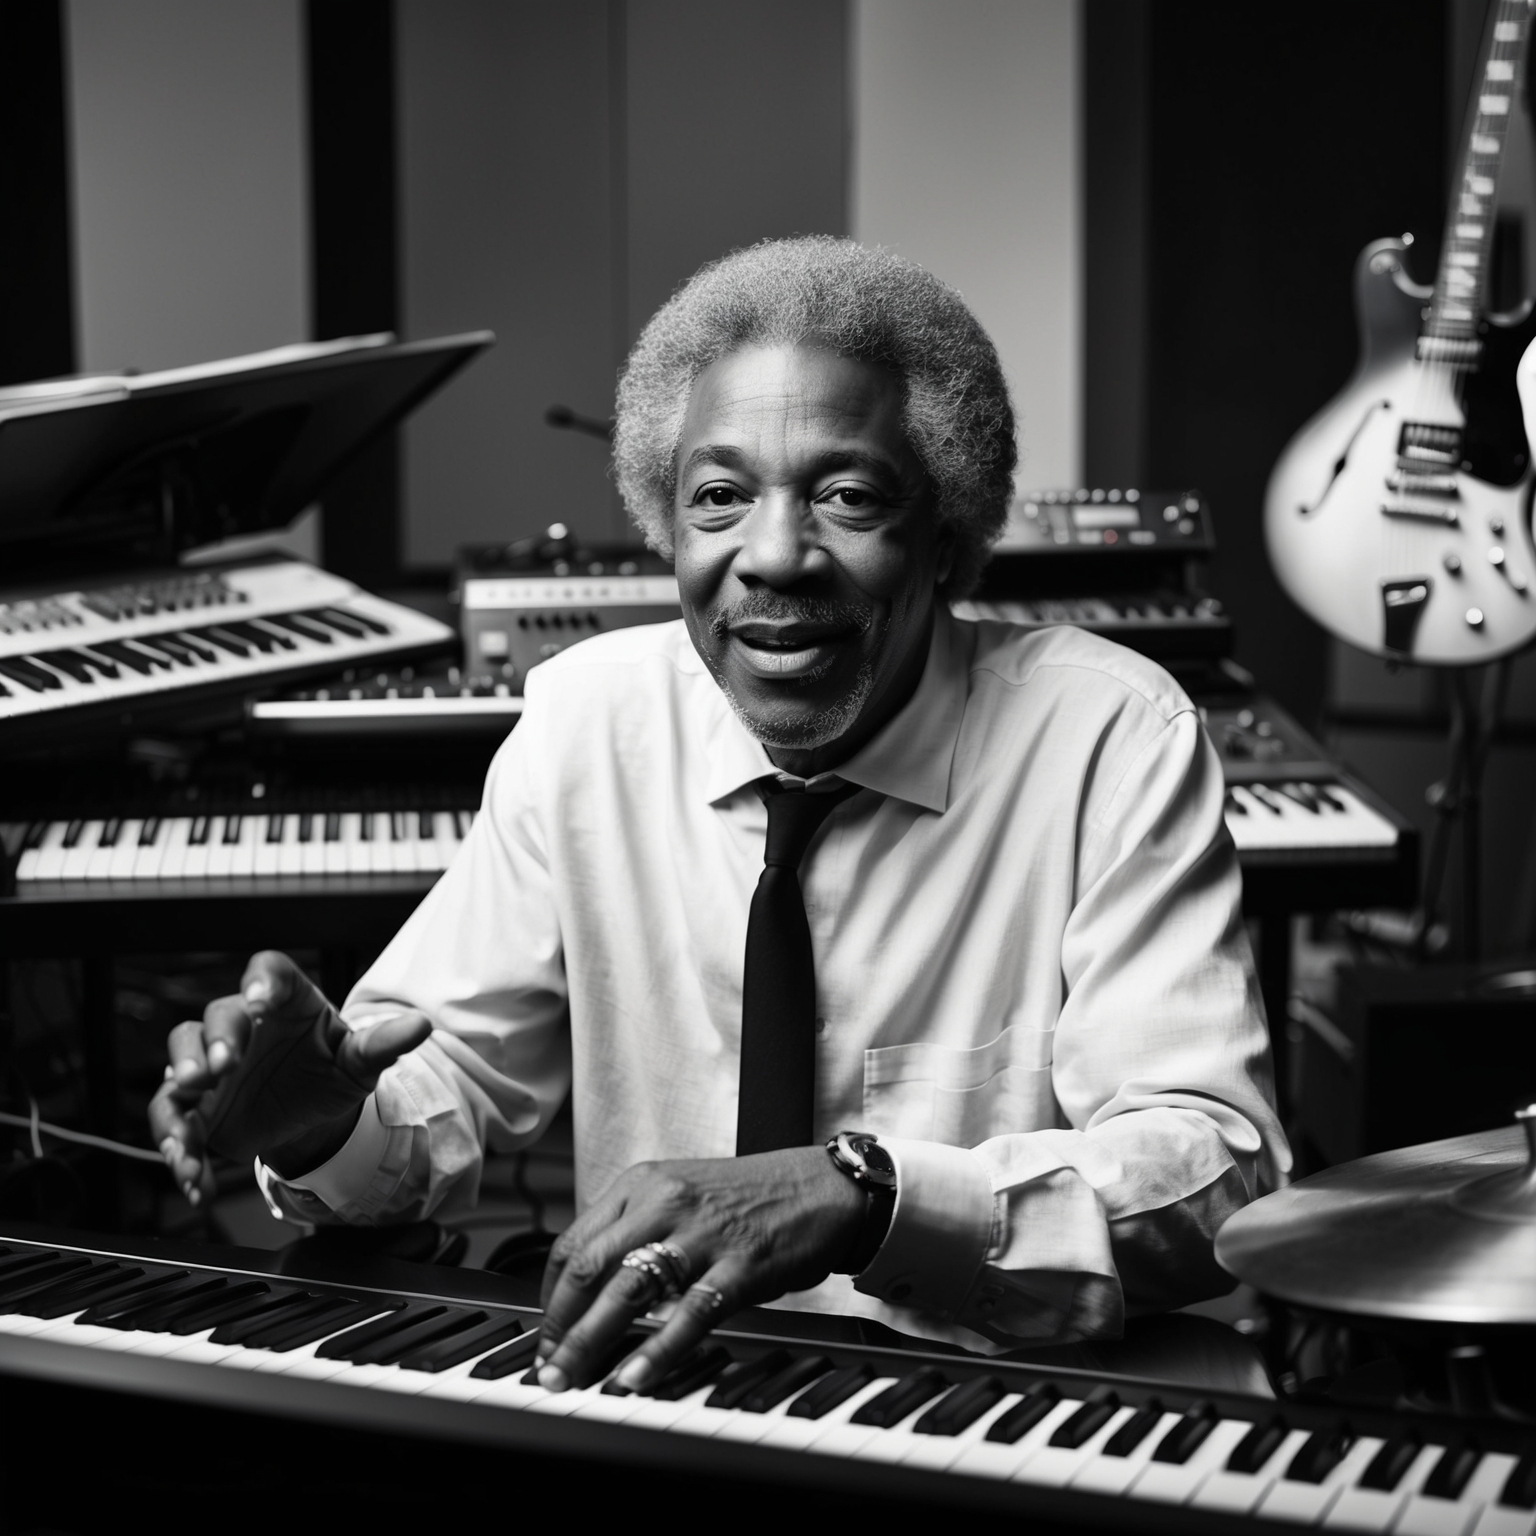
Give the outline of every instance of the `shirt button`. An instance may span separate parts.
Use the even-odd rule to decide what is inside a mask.
[[[823,1036],[827,1031],[827,1020],[823,1017],[817,1017],[815,1020],[815,1033],[819,1036]]]

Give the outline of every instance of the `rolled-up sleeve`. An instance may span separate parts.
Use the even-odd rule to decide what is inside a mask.
[[[1074,903],[1061,940],[1062,1005],[1055,1029],[1051,1072],[1062,1127],[995,1135],[968,1149],[904,1140],[893,1144],[900,1191],[888,1238],[856,1288],[895,1305],[915,1306],[1008,1345],[1117,1335],[1128,1314],[1177,1306],[1230,1288],[1213,1257],[1214,1236],[1226,1217],[1284,1176],[1290,1157],[1274,1113],[1267,1031],[1240,905],[1240,874],[1223,817],[1224,784],[1219,762],[1192,710],[1167,719],[1103,791],[1085,796]]]
[[[292,1181],[259,1167],[258,1178],[274,1210],[299,1222],[380,1223],[418,1219],[434,1212],[466,1209],[476,1202],[485,1152],[512,1152],[539,1137],[570,1090],[571,1064],[564,955],[539,812],[542,718],[537,685],[531,687],[523,720],[497,753],[487,778],[481,810],[450,867],[353,990],[341,1013],[354,1029],[407,1009],[422,1011],[434,1024],[431,1036],[382,1075],[350,1140],[326,1165]]]

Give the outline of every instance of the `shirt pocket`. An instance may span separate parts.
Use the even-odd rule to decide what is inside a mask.
[[[1053,1033],[1016,1024],[981,1046],[961,1050],[927,1041],[864,1051],[863,1129],[880,1134],[971,1147],[995,1135],[1048,1128],[1057,1124],[1058,1116],[1051,1075]]]

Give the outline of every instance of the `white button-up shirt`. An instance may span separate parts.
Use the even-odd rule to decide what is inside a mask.
[[[874,1131],[895,1157],[899,1193],[887,1240],[857,1282],[838,1275],[780,1305],[870,1316],[906,1332],[984,1349],[1118,1333],[1126,1312],[1178,1305],[1228,1288],[1210,1252],[1221,1221],[1283,1175],[1289,1157],[1273,1112],[1266,1030],[1239,904],[1240,876],[1222,814],[1223,774],[1191,704],[1165,672],[1136,654],[1072,628],[1033,632],[940,615],[914,697],[836,776],[866,788],[834,810],[800,868],[817,969],[816,1135]],[[776,770],[736,717],[678,623],[613,632],[567,650],[528,676],[526,713],[489,770],[482,812],[457,859],[352,993],[343,1014],[354,1027],[410,1005],[432,1018],[434,1035],[382,1077],[348,1145],[317,1173],[288,1184],[263,1171],[263,1185],[294,1216],[384,1222],[473,1204],[485,1154],[531,1143],[573,1092],[579,1205],[638,1160],[732,1156],[736,1129],[743,954],[750,901],[762,867],[767,814],[752,782]]]

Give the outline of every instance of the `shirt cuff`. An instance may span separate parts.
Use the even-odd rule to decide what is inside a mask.
[[[887,1236],[868,1267],[854,1281],[854,1289],[900,1307],[914,1307],[951,1317],[959,1311],[973,1285],[991,1243],[994,1214],[992,1181],[984,1163],[969,1150],[939,1143],[881,1137],[880,1144],[890,1153],[897,1172],[897,1196]]]
[[[368,1189],[384,1159],[389,1133],[380,1117],[375,1095],[370,1093],[364,1102],[357,1122],[347,1140],[331,1158],[310,1172],[283,1180],[258,1161],[257,1170],[258,1182],[271,1207],[270,1183],[278,1182],[290,1189],[302,1191],[319,1199],[333,1212],[359,1200]]]

